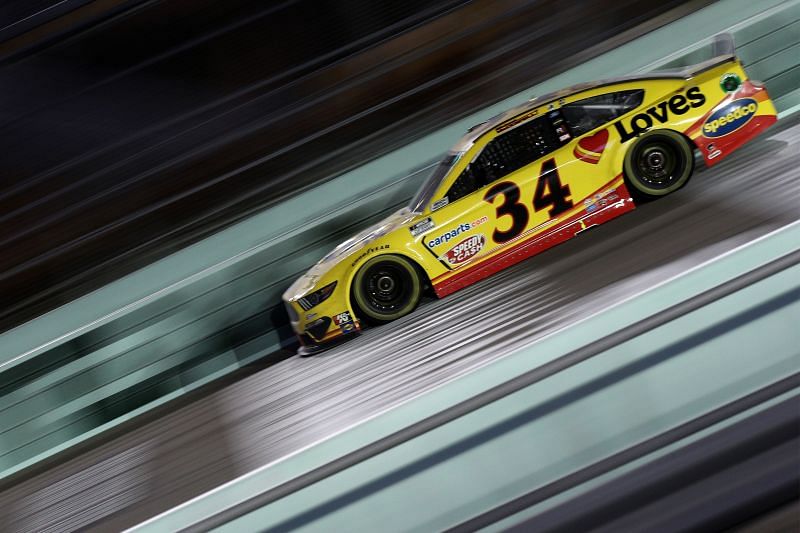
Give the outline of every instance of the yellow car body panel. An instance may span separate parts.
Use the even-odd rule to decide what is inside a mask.
[[[437,178],[423,186],[422,203],[404,208],[336,248],[290,287],[284,295],[293,327],[304,345],[317,345],[361,329],[362,322],[351,301],[352,282],[360,267],[371,258],[385,254],[402,255],[418,265],[437,296],[442,297],[635,207],[622,172],[626,153],[640,135],[648,131],[667,129],[683,134],[700,150],[706,164],[712,166],[777,120],[775,109],[762,85],[748,80],[740,62],[732,53],[676,73],[658,73],[576,86],[525,103],[470,130],[444,161]],[[468,166],[482,157],[481,168],[493,168],[489,158],[502,144],[487,148],[493,140],[515,131],[537,146],[540,139],[532,134],[537,119],[559,138],[541,150],[547,153],[460,197],[457,181],[469,182]],[[583,119],[567,120],[570,116],[591,116],[590,99],[614,94],[639,104],[596,126]],[[336,286],[327,298],[317,304],[305,297],[335,282]],[[726,80],[737,87],[726,91]]]

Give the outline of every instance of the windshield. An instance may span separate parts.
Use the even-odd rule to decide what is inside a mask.
[[[421,212],[431,200],[441,181],[460,158],[464,152],[448,152],[444,158],[437,164],[434,170],[420,188],[417,193],[412,199],[409,205],[411,212]]]

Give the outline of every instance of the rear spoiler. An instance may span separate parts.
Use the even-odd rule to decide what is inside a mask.
[[[712,58],[708,60],[687,68],[685,74],[688,75],[684,77],[693,77],[703,72],[711,69],[721,64],[736,60],[735,52],[735,48],[733,36],[729,33],[723,33],[715,36],[711,45]]]
[[[666,65],[674,64],[662,69],[650,70],[646,67],[636,74],[603,80],[598,82],[578,85],[570,89],[582,89],[592,86],[600,86],[627,81],[654,79],[682,79],[687,80],[697,76],[702,73],[723,64],[737,60],[733,36],[729,33],[722,33],[713,37],[710,44],[693,50],[687,53],[685,50],[679,53],[681,57],[686,56],[693,57],[704,56],[709,58],[688,66],[674,66],[675,59],[668,61]]]
[[[735,48],[733,36],[729,33],[722,33],[715,36],[712,45],[712,49],[714,57],[726,56],[729,57],[735,57]]]
[[[706,49],[710,51],[710,58],[701,62],[685,67],[672,70],[657,71],[658,74],[672,75],[686,79],[692,78],[706,71],[716,67],[722,64],[736,60],[734,40],[730,33],[722,33],[715,36],[710,45]]]

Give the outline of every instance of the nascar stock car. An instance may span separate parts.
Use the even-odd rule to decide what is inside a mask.
[[[734,51],[732,37],[726,34],[715,37],[713,58],[691,67],[578,85],[531,100],[474,127],[447,153],[407,206],[335,248],[289,288],[283,296],[292,325],[306,351],[316,350],[323,344],[371,325],[393,320],[412,312],[427,289],[440,298],[635,208],[637,203],[662,197],[683,187],[693,173],[696,149],[708,167],[716,164],[777,120],[776,111],[763,85],[748,79]]]

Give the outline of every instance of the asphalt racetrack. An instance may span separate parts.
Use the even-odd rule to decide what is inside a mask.
[[[68,531],[80,528],[113,532],[133,525],[264,464],[271,462],[512,351],[723,253],[800,218],[800,125],[797,118],[783,121],[713,169],[699,167],[689,185],[666,199],[651,203],[440,301],[428,301],[408,317],[364,334],[317,356],[282,358],[274,353],[259,370],[158,413],[158,417],[128,424],[123,432],[48,470],[5,487],[0,494],[0,531]]]

